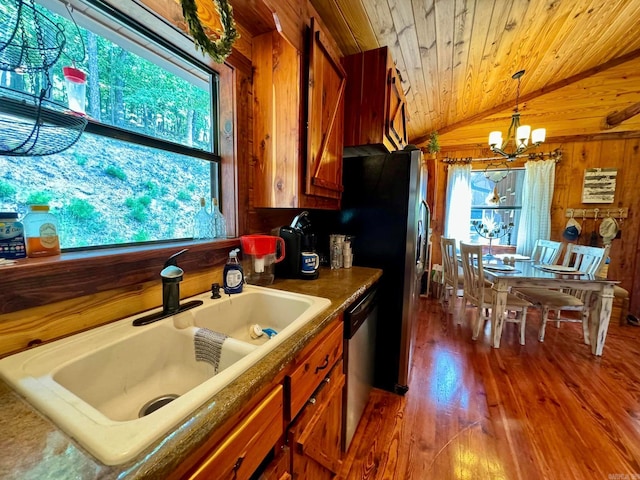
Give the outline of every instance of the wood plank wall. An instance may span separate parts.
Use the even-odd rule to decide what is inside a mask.
[[[640,198],[639,190],[640,166],[640,138],[623,139],[574,141],[544,145],[544,152],[559,148],[562,152],[562,160],[557,164],[554,194],[552,204],[552,226],[551,239],[562,241],[562,233],[568,219],[565,215],[567,209],[598,208],[606,215],[606,209],[614,210],[624,207],[629,208],[629,218],[622,221],[620,238],[613,239],[610,256],[611,260],[607,278],[619,280],[621,286],[630,292],[631,298],[630,312],[637,315],[640,311]],[[618,170],[614,204],[583,204],[581,200],[584,169],[599,167],[614,168]],[[435,185],[438,193],[433,214],[433,263],[440,263],[439,241],[444,229],[444,217],[446,198],[446,165],[441,161],[437,161]],[[457,158],[494,156],[486,149],[449,150],[444,148],[438,154],[439,159],[450,157]],[[583,226],[583,232],[578,242],[588,244],[591,232],[598,231],[599,224],[587,219]],[[482,163],[472,163],[474,169],[483,169],[487,165]],[[514,161],[514,166],[520,165]]]
[[[235,198],[226,200],[223,210],[230,222],[231,232],[236,235],[260,232],[269,232],[271,228],[281,225],[288,225],[299,210],[287,209],[255,209],[252,204],[253,114],[252,65],[251,61],[252,41],[251,29],[237,21],[241,37],[227,61],[227,65],[214,67],[221,72],[221,120],[223,165],[225,182],[232,178],[237,184]],[[42,342],[50,341],[159,306],[161,302],[161,285],[159,281],[142,278],[138,284],[127,285],[90,295],[81,294],[77,297],[0,315],[0,357]],[[307,25],[311,16],[318,16],[310,3],[288,0],[281,2],[267,1],[268,6],[278,17],[283,36],[294,45],[303,46],[303,26]],[[212,282],[221,280],[223,260],[218,265],[200,270],[190,269],[181,288],[181,298],[207,291]],[[183,21],[179,6],[159,0],[143,0],[143,4],[164,16],[172,24],[184,28]],[[247,21],[251,22],[253,12],[247,11]],[[73,290],[73,285],[62,285],[58,287]]]

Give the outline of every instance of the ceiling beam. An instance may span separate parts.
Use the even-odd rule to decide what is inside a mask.
[[[615,112],[611,114],[606,117],[605,122],[604,129],[610,129],[615,127],[626,120],[640,113],[640,101],[620,111]]]

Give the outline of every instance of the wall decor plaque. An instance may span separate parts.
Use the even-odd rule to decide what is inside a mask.
[[[614,203],[616,185],[617,169],[613,168],[592,168],[590,169],[585,169],[582,193],[582,203]]]

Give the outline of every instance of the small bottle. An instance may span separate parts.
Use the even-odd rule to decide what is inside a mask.
[[[217,199],[214,197],[212,200],[212,215],[213,223],[215,226],[214,234],[215,238],[226,238],[227,236],[226,220],[221,212],[220,212]]]
[[[205,200],[202,196],[200,199],[200,210],[196,214],[194,220],[194,228],[193,239],[202,239],[213,238],[212,231],[212,226],[211,217],[206,210],[205,205]]]
[[[26,250],[23,224],[17,220],[18,214],[14,212],[0,212],[0,258],[7,259],[26,258]]]
[[[49,212],[49,205],[29,205],[29,210],[23,219],[26,241],[26,251],[28,257],[39,257],[57,255],[61,253],[59,241],[57,221],[55,216]]]
[[[238,260],[237,254],[241,249],[234,249],[229,253],[229,257],[223,271],[223,289],[226,294],[232,294],[241,293],[243,288],[244,278],[243,270]]]

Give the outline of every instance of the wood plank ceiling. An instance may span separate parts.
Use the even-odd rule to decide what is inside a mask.
[[[638,135],[640,131],[640,115],[632,116],[612,128],[606,125],[606,116],[628,109],[629,115],[637,112],[640,99],[640,0],[311,0],[346,55],[385,45],[389,46],[401,76],[410,114],[409,140],[422,146],[431,131],[439,131],[441,147],[485,146],[490,130],[501,130],[505,136],[515,104],[517,83],[511,76],[518,70],[527,70],[521,81],[519,105],[523,124],[547,128],[547,141],[562,141],[578,135],[599,137],[604,134],[621,136]]]

